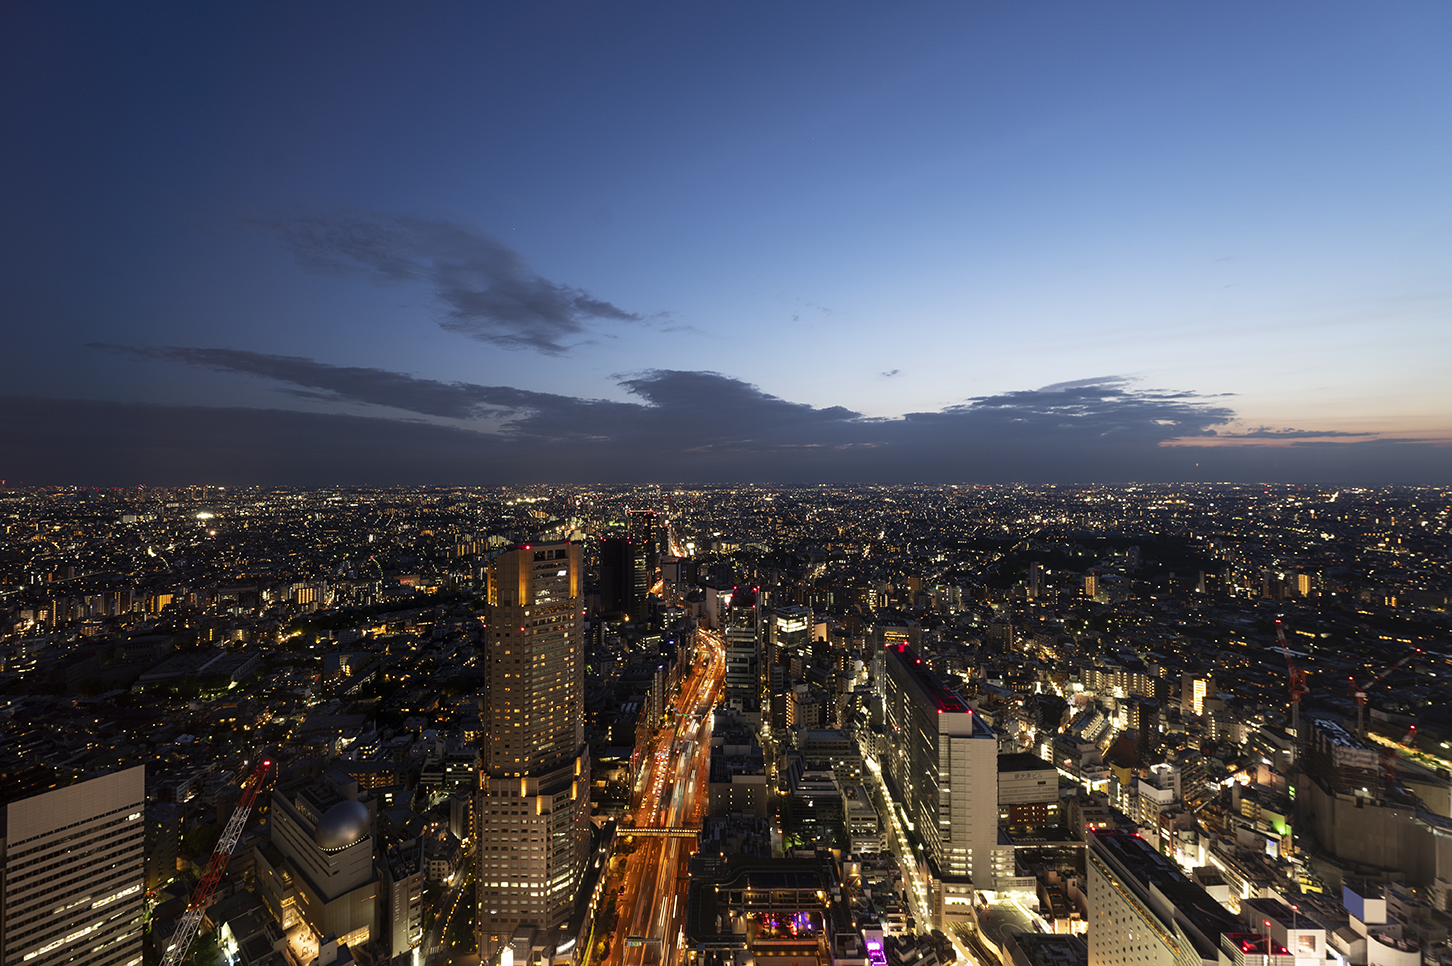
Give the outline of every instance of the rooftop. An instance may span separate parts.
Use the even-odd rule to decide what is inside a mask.
[[[923,664],[922,659],[909,644],[891,645],[887,650],[896,652],[900,657],[900,663],[923,692],[936,704],[939,711],[945,713],[972,713],[971,709],[955,694],[946,688],[936,674]]]
[[[999,753],[998,760],[998,769],[999,773],[1025,771],[1056,771],[1055,766],[1033,754],[1026,752]]]

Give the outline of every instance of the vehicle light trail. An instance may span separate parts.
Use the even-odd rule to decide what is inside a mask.
[[[688,878],[688,864],[696,843],[679,837],[630,835],[630,828],[679,829],[698,826],[705,812],[710,760],[711,713],[719,699],[725,671],[724,640],[717,634],[702,629],[697,635],[697,653],[706,659],[695,664],[671,702],[671,722],[653,734],[642,758],[646,763],[632,810],[617,833],[618,839],[635,847],[625,855],[616,894],[619,916],[604,961],[591,949],[591,962],[602,962],[602,966],[667,966],[674,963]]]

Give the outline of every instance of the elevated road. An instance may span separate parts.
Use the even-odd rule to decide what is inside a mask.
[[[617,901],[618,919],[608,952],[601,966],[669,966],[675,962],[684,915],[689,861],[695,850],[695,834],[707,807],[712,719],[711,713],[720,696],[725,667],[724,642],[717,633],[698,631],[697,660],[671,704],[671,722],[652,737],[642,773],[633,797],[634,807],[617,832],[617,840],[631,841],[635,849],[624,857]]]

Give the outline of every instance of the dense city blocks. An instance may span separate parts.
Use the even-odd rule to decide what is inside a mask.
[[[491,966],[1031,966],[1416,966],[1452,963],[1452,489],[1205,485],[1115,486],[548,486],[505,488],[0,488],[0,962],[5,966],[484,964]]]

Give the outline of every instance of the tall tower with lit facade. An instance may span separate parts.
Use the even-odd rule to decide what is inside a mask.
[[[658,514],[653,510],[627,510],[627,532],[630,539],[644,550],[647,590],[654,579],[654,572],[659,564],[661,529]]]
[[[140,966],[143,952],[145,813],[145,766],[138,766],[68,786],[15,798],[0,805],[0,892],[0,962],[7,966],[54,966],[83,963],[96,966]]]
[[[489,963],[519,928],[535,930],[535,942],[569,920],[585,867],[589,843],[589,757],[583,738],[583,641],[581,552],[579,545],[567,541],[513,546],[490,563],[485,640],[487,724],[483,738],[476,819],[478,868],[476,877],[477,923],[481,960]]]
[[[761,656],[761,612],[758,588],[739,586],[733,592],[726,616],[725,646],[726,660],[724,683],[727,702],[746,710],[754,709],[760,701],[759,671]]]
[[[998,843],[997,735],[960,697],[948,689],[909,645],[886,646],[883,653],[885,711],[889,738],[883,767],[902,799],[912,825],[925,844],[925,885],[929,892],[935,922],[941,922],[971,903],[974,889],[994,889],[994,851]]]

